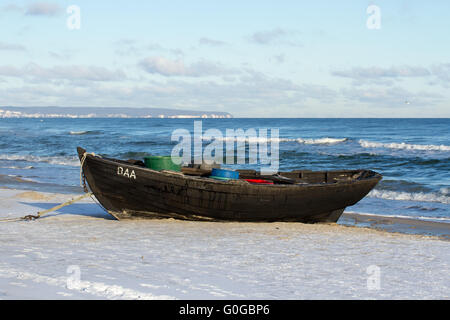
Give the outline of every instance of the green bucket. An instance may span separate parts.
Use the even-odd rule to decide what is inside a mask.
[[[177,171],[181,171],[181,165],[176,165],[178,164],[173,163],[172,158],[171,156],[150,156],[144,158],[145,166],[148,168],[158,171],[164,170]],[[177,157],[174,157],[174,160],[177,159],[181,161],[181,158]]]

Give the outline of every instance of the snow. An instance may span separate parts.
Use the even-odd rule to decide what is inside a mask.
[[[450,242],[432,237],[391,233],[370,229],[331,224],[309,225],[297,223],[229,223],[180,221],[171,219],[159,220],[115,221],[89,198],[32,222],[0,222],[0,299],[450,299]],[[71,195],[38,193],[18,190],[0,189],[0,219],[32,214],[70,199]],[[376,274],[372,270],[379,270],[379,279]]]

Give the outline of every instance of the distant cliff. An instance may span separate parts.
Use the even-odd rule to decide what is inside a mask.
[[[226,112],[200,111],[181,110],[157,108],[123,108],[101,107],[16,107],[0,106],[0,118],[232,118],[233,116]]]

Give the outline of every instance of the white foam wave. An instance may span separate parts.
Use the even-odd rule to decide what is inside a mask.
[[[386,143],[374,142],[363,140],[359,140],[359,144],[364,148],[382,148],[395,149],[408,150],[431,151],[450,151],[450,146],[442,145],[427,145],[409,144],[404,142],[400,143]]]
[[[67,157],[57,156],[53,157],[47,156],[22,155],[16,155],[4,154],[0,156],[0,160],[18,161],[37,162],[41,162],[58,165],[73,166],[79,166],[79,160],[75,156],[71,157]]]
[[[447,223],[448,220],[450,223],[450,218],[444,217],[436,217],[416,216],[396,215],[388,215],[368,213],[364,212],[360,212],[346,211],[346,213],[355,214],[366,216],[380,217],[387,218],[397,218],[408,219],[423,220],[432,221],[443,222]]]
[[[89,133],[89,131],[70,131],[70,135],[83,135]]]
[[[333,138],[325,137],[327,138],[311,139],[304,139],[300,138],[296,139],[297,141],[298,142],[302,144],[336,144],[341,143],[347,141],[347,138]]]
[[[375,190],[377,189],[371,191],[368,195],[368,197],[385,199],[390,200],[412,201],[425,202],[436,202],[446,204],[450,204],[450,198],[447,194],[441,193],[413,193],[392,191],[382,190]]]
[[[247,137],[227,137],[215,138],[216,140],[221,141],[247,142],[249,143],[253,142],[255,143],[278,142],[278,143],[283,142],[297,142],[301,144],[321,145],[322,144],[327,145],[341,143],[347,141],[347,138],[330,138],[328,137],[315,139],[291,138],[283,138],[261,137],[251,137],[245,136]],[[202,136],[202,140],[208,140],[206,141],[212,140],[205,136]]]
[[[279,138],[256,137],[250,137],[244,136],[246,137],[214,137],[215,140],[227,142],[239,142],[256,143],[277,142],[284,142],[295,141],[295,139]],[[213,140],[206,136],[201,136],[202,140],[208,141]]]
[[[18,167],[20,166],[2,166],[1,168],[7,169],[11,169],[26,170],[34,169],[34,167],[32,166]]]
[[[24,177],[17,175],[13,175],[10,174],[6,175],[6,176],[11,178],[18,182],[32,182],[36,183],[38,181],[28,178],[22,178]]]

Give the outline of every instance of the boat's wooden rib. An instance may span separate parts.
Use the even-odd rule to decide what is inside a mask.
[[[118,219],[149,218],[160,218],[171,217],[180,219],[205,220],[256,221],[336,222],[346,207],[355,204],[370,192],[381,179],[381,174],[368,170],[328,171],[330,172],[294,171],[280,173],[281,178],[275,179],[282,184],[285,177],[286,184],[260,185],[250,184],[244,180],[222,181],[193,175],[193,170],[187,170],[189,174],[156,171],[143,167],[137,162],[103,158],[85,153],[85,149],[77,148],[80,160],[85,156],[83,164],[83,172],[91,190],[105,209]],[[241,177],[262,178],[255,170],[240,170]]]

